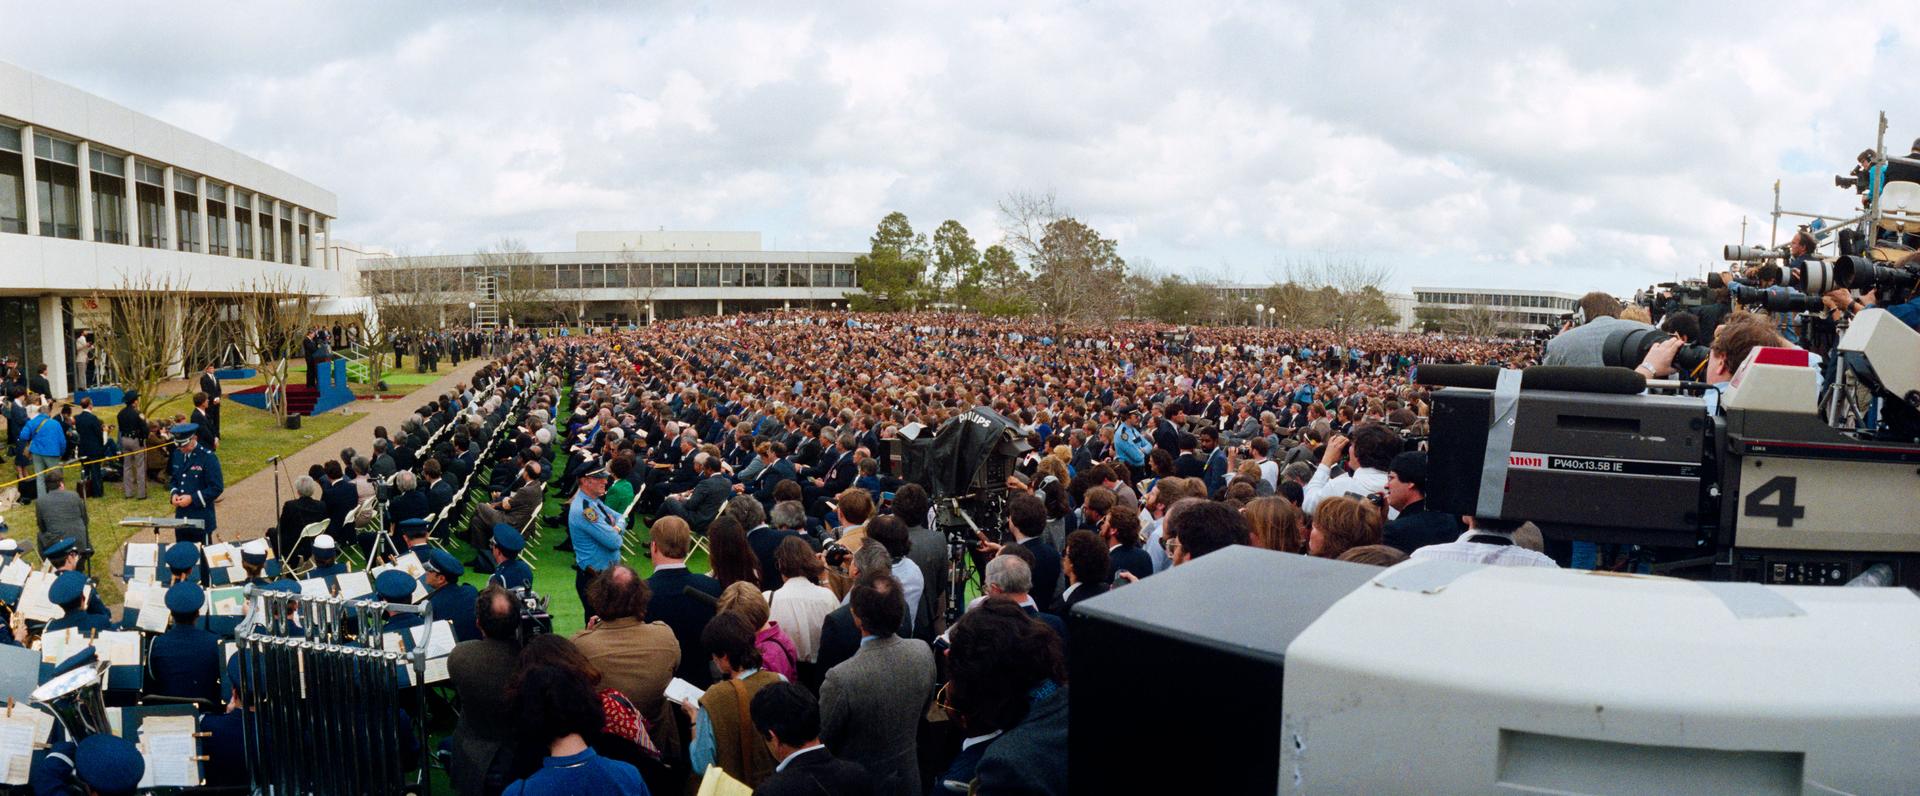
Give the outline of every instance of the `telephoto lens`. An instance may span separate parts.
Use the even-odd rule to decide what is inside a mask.
[[[1673,336],[1669,333],[1660,329],[1630,328],[1609,333],[1602,346],[1601,353],[1604,366],[1636,368],[1645,358],[1654,345]],[[1711,354],[1708,347],[1696,345],[1683,345],[1674,353],[1673,366],[1681,376],[1691,376],[1698,373]]]

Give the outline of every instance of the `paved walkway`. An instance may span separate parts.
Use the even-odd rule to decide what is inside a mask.
[[[282,502],[295,499],[292,483],[314,465],[336,459],[343,448],[352,447],[364,453],[371,453],[374,427],[385,425],[392,431],[430,396],[435,396],[472,377],[487,360],[473,359],[464,362],[435,381],[400,399],[378,402],[363,400],[351,404],[351,411],[361,416],[348,426],[286,457],[281,463],[278,476],[271,465],[238,482],[229,484],[217,506],[220,541],[235,543],[263,536],[268,528],[276,523],[280,504],[275,502],[275,479],[282,478],[279,498]],[[120,571],[124,547],[113,554],[112,571]],[[162,538],[171,542],[171,533],[162,531]],[[136,541],[144,541],[147,537],[140,535]]]

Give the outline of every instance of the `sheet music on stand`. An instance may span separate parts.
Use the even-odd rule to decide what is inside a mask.
[[[138,744],[147,764],[140,784],[140,788],[169,787],[196,787],[202,784],[202,762],[205,758],[199,752],[196,736],[197,722],[195,716],[153,716],[145,718],[141,723]]]
[[[374,592],[369,574],[365,572],[347,572],[335,576],[335,583],[338,588],[338,597],[345,599],[360,599],[369,598]]]
[[[417,603],[426,597],[428,593],[420,575],[413,575],[409,573],[414,582],[415,587],[409,602]],[[392,565],[386,565],[369,570],[366,574],[369,579],[375,579],[384,572],[390,570],[397,570],[405,572],[403,567]],[[336,582],[340,583],[342,591],[342,596],[345,596],[346,588],[345,581],[338,580],[347,576],[336,576]]]
[[[18,611],[20,615],[26,619],[43,622],[49,622],[64,615],[64,611],[50,601],[49,593],[54,577],[51,573],[35,571],[30,573],[23,586]]]

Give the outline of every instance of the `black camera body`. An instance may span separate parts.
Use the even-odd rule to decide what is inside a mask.
[[[548,610],[548,601],[546,597],[538,594],[527,588],[514,588],[509,591],[519,608],[520,621],[516,632],[517,640],[523,646],[535,636],[552,633],[552,618]]]

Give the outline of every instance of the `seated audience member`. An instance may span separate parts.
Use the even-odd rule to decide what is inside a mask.
[[[821,715],[815,696],[803,687],[790,683],[774,683],[760,690],[751,701],[750,714],[754,727],[763,737],[777,763],[774,772],[755,791],[756,796],[866,796],[875,792],[869,772],[857,763],[835,757],[821,741]]]
[[[1201,498],[1188,498],[1173,506],[1164,520],[1168,551],[1174,565],[1181,565],[1201,556],[1234,544],[1246,544],[1251,536],[1245,519],[1241,513],[1222,503]]]
[[[1558,567],[1552,559],[1538,552],[1522,547],[1515,543],[1515,533],[1522,525],[1523,521],[1475,518],[1471,518],[1468,531],[1462,534],[1456,541],[1423,547],[1413,552],[1410,557],[1415,560],[1446,560],[1502,566]]]
[[[535,796],[539,794],[592,793],[645,794],[649,792],[637,769],[631,764],[601,757],[588,740],[604,732],[607,720],[602,701],[588,675],[578,669],[553,662],[527,666],[525,661],[508,688],[514,707],[515,724],[526,742],[546,750],[546,760],[538,770],[506,787],[503,796]],[[535,638],[557,640],[564,644],[564,639],[548,635]]]
[[[753,739],[753,732],[740,724],[753,696],[764,687],[784,680],[778,675],[763,669],[754,640],[756,630],[738,613],[721,612],[714,615],[701,634],[701,643],[720,674],[718,682],[706,690],[691,718],[695,733],[689,756],[695,773],[703,775],[709,766],[719,765],[729,776],[755,787],[770,775],[775,764],[764,742],[745,743],[744,739]]]
[[[1390,567],[1407,560],[1408,554],[1391,545],[1379,544],[1351,548],[1342,553],[1336,560],[1386,567]]]
[[[952,630],[947,662],[950,678],[948,702],[974,736],[1001,733],[986,743],[972,772],[949,771],[942,779],[962,778],[973,783],[976,793],[1068,794],[1067,765],[1068,699],[1062,643],[1058,636],[1043,629],[1018,607],[1007,601],[989,600],[963,615]]]
[[[1140,534],[1141,523],[1137,512],[1115,511],[1102,518],[1101,534],[1108,547],[1108,555],[1110,563],[1108,582],[1116,583],[1120,572],[1127,572],[1134,579],[1143,578],[1153,573],[1152,557],[1142,548]]]
[[[602,684],[623,694],[653,726],[653,744],[660,749],[678,749],[679,745],[664,693],[682,659],[681,650],[672,628],[660,621],[648,621],[647,609],[651,594],[647,583],[628,565],[615,564],[595,577],[588,587],[589,600],[595,605],[598,619],[574,635],[573,640],[588,661],[603,674]]]
[[[777,624],[770,619],[770,606],[756,584],[740,580],[728,586],[723,592],[718,605],[718,610],[738,613],[756,628],[755,645],[760,651],[763,668],[780,675],[790,681],[798,680],[798,654],[794,644]]]
[[[1256,547],[1290,553],[1303,553],[1306,541],[1304,516],[1295,504],[1279,497],[1262,497],[1250,502],[1243,508],[1242,513],[1247,521],[1249,533],[1249,544]]]
[[[1457,539],[1462,529],[1457,517],[1427,508],[1424,494],[1427,466],[1427,453],[1420,451],[1407,451],[1396,456],[1389,469],[1389,478],[1385,491],[1386,505],[1400,513],[1392,520],[1386,523],[1382,535],[1384,543],[1409,553],[1428,545],[1444,543]]]
[[[1063,561],[1068,584],[1059,601],[1055,612],[1063,621],[1068,617],[1071,607],[1079,602],[1104,593],[1108,590],[1110,562],[1105,546],[1100,537],[1089,531],[1081,530],[1070,534],[1066,540],[1067,547]]]
[[[824,572],[824,566],[803,538],[789,537],[782,541],[775,555],[779,572],[783,579],[781,587],[771,593],[769,621],[777,622],[793,644],[798,660],[803,663],[817,662],[822,629],[826,616],[839,607],[839,599],[817,581]]]
[[[1323,501],[1313,517],[1307,553],[1316,557],[1337,558],[1350,548],[1381,543],[1382,524],[1379,511],[1368,502],[1351,497],[1337,496]]]

